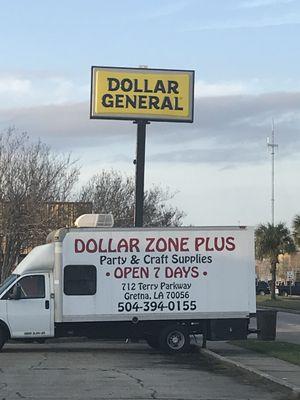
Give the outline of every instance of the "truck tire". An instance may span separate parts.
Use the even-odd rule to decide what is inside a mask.
[[[146,341],[148,345],[152,348],[157,349],[160,347],[159,338],[156,336],[148,336],[147,338],[146,336]]]
[[[180,353],[187,352],[190,347],[190,338],[188,332],[184,326],[177,325],[173,325],[165,328],[161,331],[159,338],[159,344],[161,349],[167,352],[172,353]]]
[[[6,341],[6,334],[3,329],[3,328],[0,327],[0,351],[4,345]]]

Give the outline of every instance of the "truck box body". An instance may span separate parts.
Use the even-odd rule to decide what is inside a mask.
[[[233,326],[243,330],[242,337],[246,336],[247,324],[250,314],[255,312],[254,232],[252,228],[238,227],[192,227],[190,228],[139,228],[125,229],[81,228],[61,229],[55,233],[49,243],[33,250],[20,264],[14,272],[16,279],[0,296],[0,319],[7,327],[10,337],[50,337],[62,335],[69,331],[73,334],[94,328],[98,331],[111,332],[115,329],[119,330],[122,338],[122,326],[126,327],[124,334],[136,330],[137,337],[144,337],[146,330],[155,336],[160,334],[151,328],[157,325],[157,329],[165,329],[168,323],[184,324],[186,331],[188,325],[199,326],[198,333],[203,333],[206,328],[209,339],[228,338],[219,332],[212,332],[219,325],[222,331],[232,332]],[[22,327],[27,322],[11,322],[22,314],[21,303],[31,311],[25,299],[14,300],[12,293],[13,287],[21,277],[28,276],[35,278],[41,274],[46,285],[44,296],[41,303],[45,305],[43,313],[44,322],[34,328],[34,318],[30,326]],[[1,307],[5,300],[12,309],[13,317]],[[189,329],[189,333],[197,332],[197,328]],[[15,312],[16,303],[20,309]],[[36,299],[31,299],[32,307]]]
[[[62,248],[62,261],[63,269],[78,265],[86,265],[95,266],[97,271],[97,289],[95,295],[85,296],[63,295],[62,321],[99,320],[129,320],[134,315],[140,319],[167,318],[179,318],[184,314],[185,318],[223,318],[244,317],[255,310],[254,271],[254,256],[250,230],[210,229],[193,229],[144,230],[107,230],[103,232],[85,231],[71,231],[64,237]]]

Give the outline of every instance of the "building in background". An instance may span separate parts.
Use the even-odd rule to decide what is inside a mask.
[[[289,281],[291,281],[290,276],[294,276],[293,277],[292,281],[300,281],[300,250],[297,250],[294,254],[289,254],[279,255],[279,262],[277,265],[277,281],[286,283]],[[267,281],[271,280],[270,264],[269,260],[261,260],[263,261],[256,260],[256,275],[259,280]]]
[[[31,249],[38,245],[44,244],[47,236],[51,231],[63,227],[73,227],[76,219],[83,214],[92,213],[92,202],[49,202],[36,205],[29,203],[20,204],[19,207],[12,207],[10,202],[0,202],[0,262],[2,263],[9,254],[6,253],[16,251],[10,243],[20,241],[15,258],[17,263],[26,256]],[[11,240],[13,236],[16,240]]]

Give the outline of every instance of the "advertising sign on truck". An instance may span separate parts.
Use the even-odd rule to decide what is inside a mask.
[[[145,319],[152,318],[154,313],[157,318],[164,318],[164,315],[171,313],[171,318],[177,318],[182,312],[191,316],[211,313],[224,316],[245,315],[248,311],[253,288],[251,284],[255,278],[249,279],[253,271],[253,252],[250,245],[252,230],[236,230],[221,228],[194,228],[190,229],[172,229],[110,230],[103,232],[70,232],[63,241],[64,265],[88,264],[95,265],[98,274],[99,292],[93,305],[94,309],[93,314],[97,312],[102,320],[107,314],[119,318],[127,318],[133,314]],[[64,299],[64,315],[67,316],[72,307],[72,298],[68,297]],[[245,297],[245,287],[250,295]],[[240,283],[233,287],[232,282]],[[80,306],[84,308],[84,299]],[[254,303],[251,311],[255,311]]]

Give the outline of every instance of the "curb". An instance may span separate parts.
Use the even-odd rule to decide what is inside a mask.
[[[274,377],[268,374],[251,367],[245,365],[237,361],[234,361],[226,357],[220,355],[210,350],[201,348],[200,352],[206,356],[217,360],[223,363],[230,365],[247,372],[258,376],[263,379],[270,381],[275,384],[282,386],[291,391],[294,399],[300,399],[300,386],[295,386],[287,382],[286,382],[279,378]]]
[[[300,310],[286,309],[274,307],[263,306],[259,306],[257,309],[261,308],[262,309],[274,309],[279,312],[284,312],[292,314],[298,314],[298,315],[300,314]]]

